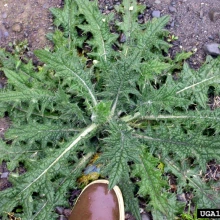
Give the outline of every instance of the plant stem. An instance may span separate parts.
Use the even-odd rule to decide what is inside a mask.
[[[133,116],[129,115],[122,117],[121,120],[125,122],[129,122],[135,120],[150,120],[167,119],[210,119],[219,121],[220,119],[220,118],[216,117],[199,116],[182,115],[160,115],[156,116],[152,115],[146,116],[140,116],[142,115],[138,112],[136,112]]]
[[[50,168],[54,166],[64,155],[79,144],[82,139],[83,139],[96,129],[98,126],[97,124],[93,123],[81,132],[63,152],[59,154],[59,155],[44,171],[39,175],[29,184],[19,193],[23,193],[25,191],[41,178],[44,174],[46,174]]]

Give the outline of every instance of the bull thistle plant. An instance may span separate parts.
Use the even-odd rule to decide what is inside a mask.
[[[132,213],[136,219],[140,220],[138,196],[146,200],[146,210],[151,212],[154,220],[170,219],[178,219],[187,207],[185,201],[178,201],[178,195],[189,192],[192,198],[188,202],[196,208],[220,208],[219,182],[212,178],[204,178],[210,161],[220,162],[220,111],[218,107],[210,108],[211,97],[217,97],[220,92],[220,58],[207,57],[203,66],[198,70],[191,69],[185,61],[192,53],[180,52],[173,58],[168,57],[170,45],[166,40],[168,34],[164,27],[169,21],[169,17],[155,18],[143,24],[138,23],[138,15],[143,12],[144,6],[139,4],[134,0],[125,0],[115,8],[119,18],[115,18],[113,12],[107,15],[99,12],[97,1],[79,0],[66,0],[63,9],[52,8],[56,30],[47,36],[54,44],[53,49],[36,50],[35,54],[41,62],[40,66],[33,65],[32,60],[26,60],[2,50],[0,52],[0,68],[7,78],[7,86],[0,93],[0,109],[1,117],[8,115],[11,125],[0,144],[0,162],[5,161],[10,172],[9,180],[13,186],[0,192],[0,217],[8,220],[7,213],[15,212],[16,217],[25,220],[50,220],[58,217],[54,210],[56,206],[70,207],[68,201],[69,191],[79,187],[78,180],[95,154],[99,153],[99,158],[94,163],[100,165],[101,177],[110,180],[109,188],[113,188],[116,184],[122,188],[126,209]],[[169,182],[169,175],[176,179],[174,191]],[[26,172],[19,175],[15,169],[22,165]],[[123,43],[119,41],[120,35],[124,38]]]

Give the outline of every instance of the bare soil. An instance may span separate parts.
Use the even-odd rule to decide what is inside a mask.
[[[179,51],[181,50],[194,52],[194,54],[189,60],[191,67],[198,69],[204,61],[206,55],[203,49],[204,44],[215,42],[216,43],[220,43],[220,0],[161,0],[158,5],[155,0],[147,0],[148,4],[152,5],[147,14],[147,18],[148,20],[152,10],[159,10],[161,13],[161,15],[170,15],[170,22],[167,27],[171,33],[178,37],[178,40],[173,42],[174,48],[173,46],[172,51]],[[214,21],[211,20],[212,16],[212,10],[218,11],[218,16],[215,17]]]
[[[43,48],[46,46],[51,46],[50,42],[46,39],[45,34],[53,30],[52,21],[52,17],[48,9],[51,7],[60,7],[61,3],[61,0],[21,0],[17,1],[13,0],[1,0],[0,3],[0,47],[7,47],[9,42],[28,40],[30,50],[32,51],[36,49]]]

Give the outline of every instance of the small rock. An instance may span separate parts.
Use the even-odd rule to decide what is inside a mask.
[[[146,213],[142,213],[141,215],[141,219],[144,220],[150,220],[150,216]]]
[[[156,10],[152,12],[152,17],[154,17],[159,18],[160,16],[160,11]]]
[[[169,6],[168,8],[170,13],[176,13],[177,11],[177,10],[174,6],[170,5]]]
[[[175,0],[174,2],[173,0],[171,3],[172,6],[175,6],[176,4]]]
[[[214,40],[214,37],[210,35],[209,37],[208,35],[208,39],[213,40]]]
[[[7,18],[7,14],[8,13],[4,12],[3,11],[2,16],[3,19]]]
[[[4,22],[6,21],[2,22],[2,23],[6,29],[9,29],[10,27],[8,23],[9,22]]]
[[[60,215],[62,215],[64,210],[64,208],[59,206],[58,205],[55,209],[55,212]]]
[[[209,55],[217,56],[220,55],[220,49],[219,48],[220,44],[214,43],[208,43],[210,44],[206,44],[204,47],[204,51]]]
[[[18,33],[22,31],[22,24],[17,22],[12,25],[12,29],[13,31]]]
[[[9,176],[9,172],[5,172],[1,174],[1,178],[4,179],[2,178],[7,178]]]
[[[105,14],[109,14],[111,11],[110,10],[106,10],[105,13]]]
[[[201,8],[199,15],[199,16],[201,20],[204,16],[203,8],[202,10]]]
[[[181,193],[183,194],[177,194],[177,200],[183,202],[187,202],[187,200],[185,194],[186,193]]]
[[[65,216],[61,215],[59,216],[59,220],[68,220]]]
[[[28,37],[29,35],[27,31],[24,31],[24,37]]]
[[[44,5],[43,3],[43,8],[46,9],[47,9],[51,6],[47,3],[45,3]]]
[[[143,14],[139,14],[138,17],[138,19],[142,19],[144,17]]]
[[[32,57],[34,55],[32,51],[28,51],[27,53],[28,57]]]
[[[71,209],[64,209],[63,214],[65,216],[68,218],[71,214]]]
[[[125,43],[126,41],[126,36],[123,34],[121,34],[119,40],[120,43]]]
[[[108,10],[113,10],[114,8],[114,6],[110,5],[109,7],[108,5]]]
[[[6,31],[4,31],[3,34],[6,39],[9,35],[10,34]]]
[[[139,24],[143,24],[144,23],[144,19],[139,19],[138,22]]]
[[[132,214],[130,212],[126,212],[125,215],[125,220],[135,220],[137,218],[134,218]]]
[[[152,6],[150,3],[146,3],[146,9],[150,9]]]
[[[156,4],[160,4],[162,2],[160,0],[156,0],[155,2]]]
[[[170,25],[172,28],[175,26],[175,21],[172,21]]]
[[[213,9],[209,11],[209,16],[211,21],[215,22],[216,20],[220,18],[220,10],[214,9]]]

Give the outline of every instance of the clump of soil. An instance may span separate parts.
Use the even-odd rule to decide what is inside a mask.
[[[48,9],[51,7],[60,7],[61,3],[61,0],[21,0],[17,1],[11,0],[1,0],[0,3],[0,47],[7,47],[9,42],[28,40],[30,51],[32,51],[36,49],[43,48],[46,46],[51,46],[51,43],[46,39],[45,34],[53,30],[52,21],[52,17]]]

